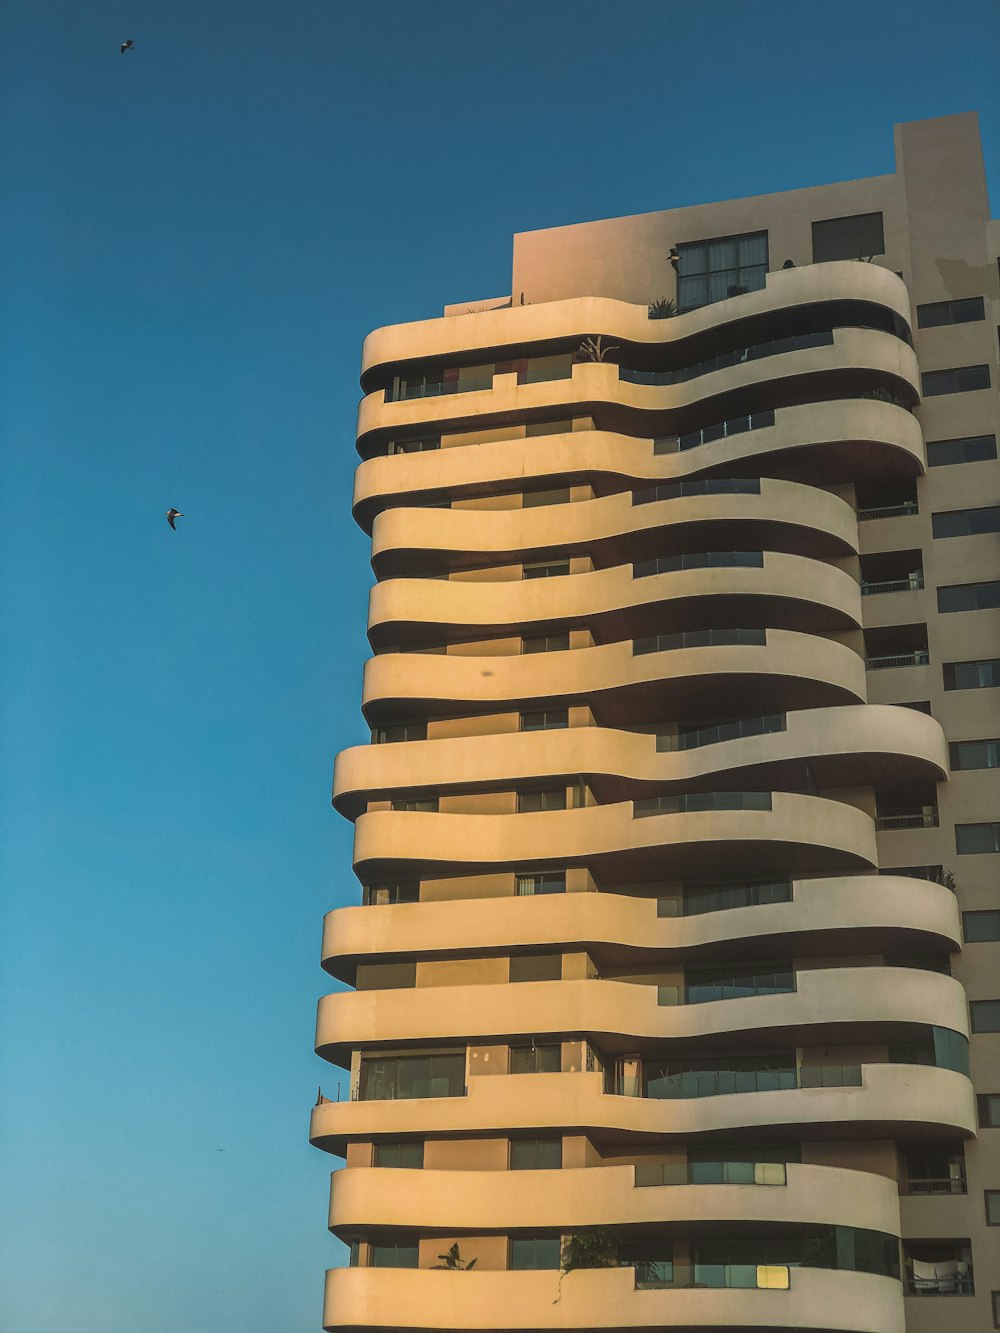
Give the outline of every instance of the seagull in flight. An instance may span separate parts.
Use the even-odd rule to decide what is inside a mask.
[[[184,517],[183,513],[175,508],[170,508],[166,513],[166,518],[172,530],[176,531],[175,519],[179,517]]]
[[[120,54],[124,54],[126,51],[135,49],[135,45],[133,39],[128,39],[120,45]]]

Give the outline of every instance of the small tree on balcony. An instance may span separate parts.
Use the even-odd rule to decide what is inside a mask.
[[[442,1262],[431,1267],[435,1269],[442,1269],[450,1271],[471,1271],[477,1263],[477,1258],[466,1261],[461,1258],[460,1247],[457,1242],[452,1245],[447,1253],[437,1256]]]

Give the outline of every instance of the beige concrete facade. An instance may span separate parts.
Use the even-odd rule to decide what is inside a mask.
[[[976,118],[966,114],[896,127],[896,171],[888,176],[516,235],[511,298],[452,304],[441,318],[378,329],[364,343],[354,516],[372,539],[373,586],[362,707],[374,741],[337,757],[333,804],[353,825],[361,901],[326,916],[322,964],[342,987],[319,1002],[316,1050],[346,1073],[346,1095],[315,1106],[310,1140],[347,1163],[333,1174],[329,1226],[351,1249],[350,1267],[330,1269],[323,1318],[327,1330],[820,1330],[836,1333],[976,1333],[1000,1325],[1000,850],[1000,462],[996,459],[1000,226],[989,219]],[[604,1266],[578,1260],[585,1241],[603,1246]]]

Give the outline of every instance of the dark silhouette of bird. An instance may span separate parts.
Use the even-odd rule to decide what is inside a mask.
[[[132,39],[128,39],[120,45],[120,53],[123,54],[127,51],[135,49],[134,41]]]
[[[166,513],[166,518],[172,530],[176,530],[175,519],[179,517],[184,517],[183,513],[175,508],[170,508]]]

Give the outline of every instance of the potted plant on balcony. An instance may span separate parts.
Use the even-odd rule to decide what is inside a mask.
[[[647,308],[648,318],[653,319],[660,319],[672,317],[676,315],[676,306],[674,301],[670,298],[657,298],[650,302]]]
[[[431,1266],[435,1269],[453,1271],[471,1271],[477,1263],[477,1258],[466,1261],[461,1258],[459,1242],[455,1242],[450,1248],[448,1252],[437,1257],[444,1262]]]

